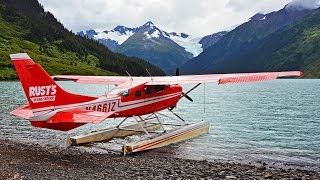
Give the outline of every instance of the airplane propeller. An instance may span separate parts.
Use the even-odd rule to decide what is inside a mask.
[[[189,101],[193,102],[193,99],[185,93],[183,91],[182,93],[182,97],[184,97],[188,99]],[[176,76],[179,76],[180,75],[179,68],[176,68]]]
[[[183,96],[189,100],[189,101],[193,102],[193,99],[189,96],[183,92],[182,91],[182,96]]]

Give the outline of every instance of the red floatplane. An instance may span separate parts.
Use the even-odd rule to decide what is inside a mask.
[[[36,63],[29,57],[27,53],[19,53],[10,55],[28,101],[28,105],[23,106],[11,112],[13,115],[29,120],[32,126],[57,130],[67,131],[89,123],[99,123],[109,118],[120,118],[118,126],[109,128],[102,131],[76,136],[68,139],[71,145],[107,140],[116,137],[125,137],[140,132],[144,132],[151,136],[148,139],[143,141],[125,144],[122,151],[126,154],[160,147],[194,137],[204,133],[208,131],[209,125],[207,122],[202,122],[190,124],[185,123],[181,126],[169,130],[164,127],[164,123],[160,120],[159,116],[163,115],[160,111],[165,110],[169,110],[172,114],[183,122],[185,121],[173,111],[180,99],[185,97],[191,101],[193,100],[187,94],[203,83],[215,82],[221,84],[241,83],[258,81],[273,80],[278,77],[297,76],[301,76],[304,74],[299,71],[277,72],[251,73],[225,74],[189,75],[178,76],[142,77],[125,76],[78,76],[60,75],[52,77],[43,69],[41,65]],[[61,88],[54,80],[67,80],[82,83],[110,85],[115,85],[115,88],[105,95],[97,97],[81,95],[68,92]],[[182,90],[182,84],[195,84],[195,86],[185,93]],[[162,133],[158,133],[156,136],[150,135],[156,128],[162,129]],[[128,124],[124,123],[129,118],[135,119],[135,123]]]

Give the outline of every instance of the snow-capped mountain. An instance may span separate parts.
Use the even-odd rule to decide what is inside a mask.
[[[115,51],[117,50],[119,46],[137,31],[137,29],[135,28],[128,28],[124,26],[117,26],[112,30],[108,31],[108,30],[100,32],[96,32],[95,30],[91,29],[92,30],[81,31],[77,33],[77,34],[81,36],[85,36],[89,38],[94,39],[98,41],[102,44],[108,47],[110,50]]]
[[[104,39],[108,39],[116,41],[118,45],[119,44],[120,45],[136,32],[138,30],[135,28],[129,28],[122,26],[118,26],[113,29],[114,30],[108,31],[107,30],[96,34],[94,37],[94,38],[99,40]]]
[[[228,32],[215,33],[215,34],[203,37],[196,37],[185,33],[167,32],[159,28],[149,20],[148,22],[139,27],[133,28],[122,26],[118,26],[111,30],[107,30],[99,32],[92,30],[82,31],[77,34],[79,35],[94,39],[98,41],[109,48],[110,50],[127,55],[144,59],[160,67],[168,74],[173,74],[176,68],[181,66],[187,61],[194,57],[198,56],[203,50],[217,42],[221,37]]]
[[[139,27],[133,28],[122,26],[118,26],[111,30],[106,30],[101,32],[97,32],[93,29],[85,31],[78,32],[77,34],[81,36],[86,36],[93,39],[97,40],[106,46],[113,51],[117,51],[120,45],[124,43],[127,39],[137,32],[139,31],[149,29],[145,33],[146,38],[153,39],[161,37],[165,37],[170,39],[185,49],[189,53],[193,54],[193,58],[199,54],[203,51],[202,46],[199,42],[201,39],[201,37],[195,37],[184,33],[180,33],[172,32],[169,33],[160,29],[154,25],[151,21],[150,21]]]
[[[162,30],[157,27],[151,22],[147,22],[147,23],[137,28],[137,31],[132,35],[124,42],[122,43],[116,51],[120,53],[124,54],[128,56],[138,57],[146,60],[153,64],[158,66],[164,70],[168,74],[173,74],[176,68],[180,66],[188,60],[194,56],[189,52],[187,52],[185,48],[181,46],[170,38],[170,34]]]

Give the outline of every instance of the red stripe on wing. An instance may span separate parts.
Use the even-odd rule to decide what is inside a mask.
[[[239,77],[221,78],[218,82],[219,85],[224,84],[243,83],[250,82],[265,81],[269,80],[273,80],[277,78],[277,76],[273,75],[268,75],[266,76],[249,76]]]

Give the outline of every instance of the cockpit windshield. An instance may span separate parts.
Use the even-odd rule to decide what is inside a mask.
[[[129,96],[129,89],[125,88],[118,88],[116,87],[114,88],[106,94],[109,95],[116,95],[125,96]]]

